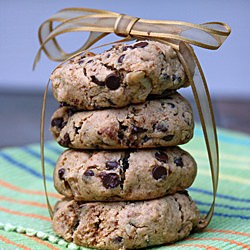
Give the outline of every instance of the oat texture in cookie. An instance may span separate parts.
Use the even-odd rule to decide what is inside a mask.
[[[178,147],[166,147],[168,148],[155,149],[112,151],[86,151],[66,150],[58,159],[54,173],[54,185],[58,192],[67,197],[80,201],[100,201],[139,200],[145,200],[157,198],[188,188],[193,182],[195,178],[197,169],[196,163],[190,154]]]
[[[172,47],[153,41],[141,41],[131,44],[120,44],[115,46],[111,49],[100,54],[88,56],[85,55],[74,58],[64,65],[56,69],[51,76],[53,93],[58,102],[66,103],[71,106],[74,106],[80,109],[91,110],[110,107],[117,108],[126,106],[130,104],[142,103],[150,96],[165,94],[181,87],[189,86],[184,69]]]
[[[63,200],[57,203],[53,219],[53,228],[57,234],[61,236],[67,241],[72,241],[78,245],[100,249],[134,249],[175,242],[189,235],[192,230],[200,223],[200,216],[196,206],[189,196],[186,191],[181,193],[177,193],[157,199],[147,201],[127,202],[91,202],[93,203],[78,202],[74,200]]]
[[[131,105],[125,108],[119,109],[110,109],[95,111],[77,111],[69,107],[60,107],[53,115],[51,121],[51,130],[55,138],[60,145],[71,148],[80,149],[96,149],[100,148],[105,149],[140,148],[148,148],[157,147],[174,146],[188,142],[192,138],[194,125],[192,109],[188,102],[179,94],[176,93],[164,99],[146,101],[145,103],[137,105]]]

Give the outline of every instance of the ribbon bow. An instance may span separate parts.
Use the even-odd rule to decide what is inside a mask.
[[[213,188],[213,200],[208,213],[205,218],[204,226],[208,225],[213,215],[215,201],[218,183],[219,167],[219,155],[217,135],[212,105],[206,81],[202,69],[196,56],[190,44],[207,49],[218,49],[229,35],[231,31],[229,26],[220,22],[212,22],[204,23],[199,25],[185,22],[175,21],[146,20],[118,13],[100,10],[81,8],[68,8],[60,11],[44,22],[39,29],[39,40],[41,46],[35,58],[34,67],[40,59],[40,55],[43,50],[51,60],[58,61],[63,61],[83,52],[104,37],[112,33],[124,37],[123,39],[112,43],[146,39],[147,40],[154,40],[171,46],[176,52],[183,65],[193,91],[194,96],[199,114],[207,149],[211,172]],[[56,38],[62,34],[70,32],[82,32],[85,31],[90,32],[87,40],[82,47],[70,53],[66,53],[60,46]],[[51,217],[53,213],[48,200],[45,180],[44,157],[44,141],[43,137],[44,119],[44,113],[48,86],[47,84],[43,105],[41,124],[41,151],[42,167],[44,179],[44,184],[47,202]],[[60,24],[53,28],[54,22],[59,22]]]

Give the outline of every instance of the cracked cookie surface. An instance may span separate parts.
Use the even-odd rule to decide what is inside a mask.
[[[194,125],[192,109],[188,102],[177,92],[164,99],[146,101],[145,103],[137,105],[131,105],[125,108],[119,109],[110,109],[95,111],[77,111],[69,107],[61,107],[54,113],[51,119],[51,131],[54,137],[61,146],[78,149],[111,149],[134,148],[146,148],[159,147],[174,146],[188,142],[192,138]]]
[[[199,225],[200,219],[199,213],[195,204],[188,195],[186,191],[161,198],[148,201],[126,202],[95,202],[89,203],[79,202],[72,200],[63,200],[57,203],[53,219],[53,228],[57,234],[61,236],[68,241],[72,241],[78,245],[100,249],[134,249],[175,242],[189,235],[194,228]]]
[[[189,153],[177,147],[169,147],[160,149],[113,151],[85,151],[67,150],[61,154],[57,162],[54,172],[54,184],[57,191],[66,197],[81,201],[100,201],[139,200],[147,200],[161,197],[188,188],[193,182],[195,178],[197,169],[196,163]]]
[[[131,44],[120,44],[115,46],[110,50],[97,55],[87,56],[78,56],[53,72],[51,76],[53,93],[58,102],[62,102],[80,109],[89,110],[112,107],[117,108],[126,106],[130,104],[142,103],[151,95],[160,95],[179,88],[188,86],[187,78],[185,74],[184,69],[175,52],[171,47],[154,41],[142,41]]]

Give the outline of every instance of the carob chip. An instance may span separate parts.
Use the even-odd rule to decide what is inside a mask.
[[[65,172],[65,170],[66,169],[62,168],[58,170],[58,175],[60,180],[65,180],[64,176]]]
[[[174,162],[177,166],[183,167],[184,165],[181,157],[177,158],[176,159],[175,157]]]
[[[113,73],[110,74],[106,77],[105,82],[106,85],[109,89],[114,90],[118,89],[120,86],[120,82],[121,80],[119,76]]]
[[[118,168],[119,164],[117,161],[107,161],[106,164],[106,168],[109,170],[113,170]]]
[[[166,163],[168,160],[168,155],[165,153],[161,151],[157,151],[155,154],[155,158],[159,161]]]
[[[167,170],[166,168],[162,166],[157,166],[157,165],[153,167],[152,172],[153,178],[157,180],[159,179],[163,179],[167,174]]]
[[[103,186],[108,189],[114,188],[120,185],[120,180],[119,176],[115,173],[108,173],[102,172],[101,174],[100,172],[100,177],[102,181]]]
[[[94,176],[94,171],[90,169],[86,170],[83,174],[85,176],[89,177],[90,176]]]
[[[67,147],[70,143],[70,138],[68,133],[65,133],[64,137],[62,137],[64,138],[60,140],[59,143],[61,146]]]
[[[148,42],[138,42],[140,43],[136,43],[134,46],[134,48],[143,48],[147,46],[148,44]]]
[[[64,121],[62,117],[58,118],[56,118],[52,119],[51,124],[52,127],[56,126],[56,127],[60,129],[64,127],[66,123]]]

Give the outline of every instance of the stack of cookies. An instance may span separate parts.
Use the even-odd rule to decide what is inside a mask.
[[[196,175],[197,167],[191,155],[177,146],[188,142],[193,136],[194,123],[192,110],[188,102],[175,90],[189,85],[184,69],[172,47],[151,41],[140,41],[133,44],[120,44],[107,51],[97,55],[90,54],[76,57],[63,66],[55,70],[51,77],[54,97],[62,104],[53,115],[51,121],[51,131],[59,144],[70,149],[62,153],[57,162],[54,173],[54,186],[65,198],[57,203],[55,207],[53,222],[54,231],[68,241],[72,241],[78,245],[100,249],[133,249],[174,242],[187,236],[195,228],[199,226],[200,218],[198,210],[185,189],[192,185]]]

